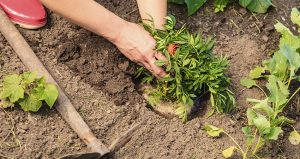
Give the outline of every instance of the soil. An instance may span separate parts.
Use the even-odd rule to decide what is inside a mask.
[[[240,130],[246,121],[244,113],[249,104],[245,98],[263,98],[262,94],[256,89],[245,89],[239,84],[239,80],[247,75],[251,68],[261,64],[264,59],[268,58],[269,53],[277,48],[278,44],[279,34],[275,31],[273,26],[278,20],[289,26],[295,31],[288,19],[292,7],[300,7],[300,0],[274,0],[275,8],[271,8],[267,14],[253,14],[235,4],[230,4],[223,13],[213,14],[213,3],[209,2],[193,16],[187,18],[185,6],[169,5],[169,12],[178,17],[178,26],[187,23],[187,27],[193,31],[202,31],[204,38],[212,34],[216,39],[215,53],[229,58],[231,64],[228,74],[232,79],[232,89],[235,94],[237,102],[237,110],[229,115],[222,115],[216,114],[207,119],[205,114],[210,111],[208,105],[203,103],[203,109],[186,124],[182,124],[177,118],[167,119],[149,109],[144,99],[137,91],[132,76],[136,65],[129,61],[110,43],[104,39],[69,22],[63,18],[49,11],[49,24],[41,29],[32,31],[18,28],[33,49],[36,54],[65,90],[68,95],[84,119],[98,138],[107,145],[137,122],[142,121],[147,121],[134,135],[130,141],[116,153],[110,155],[109,158],[171,158],[182,158],[186,159],[193,158],[221,158],[221,150],[234,144],[226,137],[214,139],[207,136],[202,127],[206,122],[223,128],[240,142],[244,142],[244,137]],[[57,111],[44,108],[36,113],[24,112],[17,107],[10,109],[0,109],[0,158],[57,158],[68,154],[84,152],[88,151],[85,145],[60,116]],[[4,75],[26,71],[26,69],[2,35],[0,35],[0,77],[1,81]],[[278,142],[269,144],[261,155],[267,158],[299,158],[300,146],[291,146],[287,139],[290,128],[286,127],[285,132]],[[98,2],[124,19],[138,23],[139,19],[136,2],[132,0],[125,1],[111,0],[98,0]],[[300,115],[299,94],[286,111],[287,116],[298,122],[293,126],[300,131],[299,119]]]

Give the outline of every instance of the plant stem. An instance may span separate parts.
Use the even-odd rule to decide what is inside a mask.
[[[259,147],[260,142],[261,138],[261,135],[260,137],[259,135],[258,140],[255,147],[254,151],[252,152],[252,156],[254,156],[255,155],[256,157],[256,153]]]
[[[287,101],[285,106],[289,103],[294,96],[300,91],[300,86],[292,95],[288,100],[289,101]]]
[[[226,132],[224,130],[224,134],[226,134],[235,144],[238,148],[242,154],[243,155],[243,159],[246,159],[247,155],[246,157],[246,154],[237,142],[233,137]]]
[[[258,85],[254,85],[261,90],[264,94],[267,98],[268,97],[267,93]]]

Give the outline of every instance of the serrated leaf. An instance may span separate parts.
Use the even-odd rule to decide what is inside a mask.
[[[29,111],[36,112],[40,109],[42,105],[42,101],[39,100],[38,96],[37,96],[34,94],[29,94],[31,95],[27,96],[19,102],[19,104],[24,111]]]
[[[153,63],[158,66],[162,66],[166,64],[167,64],[167,62],[163,60],[158,60]]]
[[[282,127],[271,127],[268,134],[266,134],[265,138],[271,140],[277,140],[279,135],[283,132],[281,128]]]
[[[247,101],[252,103],[254,106],[251,108],[255,109],[260,110],[266,113],[268,113],[266,114],[270,117],[273,117],[274,115],[274,110],[269,106],[268,102],[268,98],[267,98],[263,100],[251,99],[247,99]]]
[[[58,95],[58,91],[55,85],[53,84],[47,84],[45,87],[44,93],[42,97],[50,108],[52,108],[52,107],[54,104],[59,94]]]
[[[253,124],[259,131],[261,135],[262,135],[270,133],[270,123],[265,116],[260,115],[258,116],[257,117],[253,119]]]
[[[300,141],[300,134],[295,130],[291,132],[288,139],[289,139],[290,143],[293,145],[299,145]]]
[[[295,24],[297,24],[300,28],[300,13],[297,8],[292,8],[291,17],[291,21]]]
[[[187,4],[188,12],[188,16],[189,16],[195,13],[199,8],[205,4],[207,0],[185,0],[186,6]]]
[[[251,132],[251,131],[250,127],[244,127],[243,126],[242,131],[246,137],[247,143],[248,146],[252,145],[252,144],[254,140],[254,136]]]
[[[244,78],[240,80],[240,84],[245,87],[249,89],[250,88],[257,85],[256,83],[257,82],[253,80],[248,78]]]
[[[232,156],[234,152],[237,148],[234,146],[232,146],[228,148],[223,151],[222,153],[225,158],[229,158],[232,157]]]
[[[270,75],[269,78],[268,83],[266,85],[270,93],[269,100],[275,104],[275,111],[277,111],[281,112],[283,108],[283,107],[288,100],[289,93],[288,86],[281,82],[279,79],[272,75]]]
[[[209,136],[215,137],[219,137],[222,132],[223,132],[225,131],[221,128],[219,128],[209,124],[206,124],[203,129],[207,132]]]
[[[288,45],[292,47],[292,48],[296,50],[297,49],[300,47],[300,41],[299,37],[294,35],[290,30],[281,23],[280,22],[275,25],[275,29],[279,32],[280,32],[282,37],[280,39],[280,44],[279,46],[280,48],[284,45]]]
[[[9,75],[4,78],[3,85],[3,89],[1,93],[0,98],[5,99],[5,98],[9,98],[10,102],[14,103],[20,99],[24,98],[24,90],[22,86],[21,85],[22,78],[18,75],[16,74],[12,74],[14,75]]]
[[[263,77],[262,74],[263,73],[265,72],[265,68],[261,67],[257,67],[259,66],[256,67],[252,70],[250,71],[249,76],[251,79],[257,79]]]

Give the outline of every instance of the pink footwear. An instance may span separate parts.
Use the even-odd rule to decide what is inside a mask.
[[[42,5],[39,0],[0,0],[0,6],[7,15],[11,20],[13,22],[19,25],[24,28],[29,29],[36,29],[42,27],[46,24],[47,19],[46,18],[46,13]]]

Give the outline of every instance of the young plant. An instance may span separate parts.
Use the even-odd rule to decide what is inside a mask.
[[[46,83],[44,77],[38,78],[36,72],[25,72],[19,75],[15,74],[5,76],[3,82],[2,89],[0,93],[0,106],[5,108],[9,107],[13,107],[18,104],[24,111],[28,111],[37,112],[41,108],[43,100],[51,109],[54,104],[58,96],[58,90],[54,84]]]
[[[245,134],[247,143],[246,149],[244,152],[241,148],[233,139],[236,145],[235,147],[231,147],[225,152],[230,152],[230,157],[235,149],[239,150],[242,154],[243,158],[255,157],[260,148],[267,142],[271,140],[277,140],[279,135],[283,132],[281,128],[283,124],[293,124],[294,121],[285,117],[282,113],[284,109],[300,90],[299,86],[292,94],[290,88],[293,81],[299,81],[299,76],[297,73],[300,67],[300,36],[295,35],[286,27],[281,23],[277,23],[275,26],[276,30],[282,34],[279,46],[279,50],[274,53],[271,59],[265,60],[263,63],[263,67],[257,67],[249,72],[249,77],[241,80],[241,84],[247,88],[258,87],[266,96],[266,98],[262,100],[256,99],[246,99],[255,106],[248,108],[247,111],[248,126],[242,128],[243,133]],[[300,14],[298,10],[294,8],[292,11],[291,18],[292,22],[300,27]],[[294,129],[289,138],[292,144],[298,145],[300,141],[300,134]],[[267,81],[266,87],[268,91],[266,92],[256,83],[255,79],[266,79]],[[249,150],[253,151],[249,154]]]
[[[169,75],[161,80],[156,80],[153,75],[144,68],[139,68],[136,73],[136,77],[143,76],[143,82],[153,83],[155,89],[151,94],[153,101],[157,101],[161,100],[175,102],[178,106],[176,112],[183,121],[188,121],[188,114],[196,99],[210,92],[210,99],[213,107],[218,113],[229,112],[234,108],[235,101],[231,91],[229,89],[230,80],[224,73],[228,67],[228,61],[224,58],[217,58],[212,53],[212,49],[214,45],[214,41],[210,38],[206,40],[202,39],[200,33],[192,34],[184,26],[177,30],[173,29],[176,23],[174,16],[170,16],[166,18],[168,23],[165,26],[165,30],[159,30],[155,29],[150,25],[146,25],[145,28],[150,32],[157,42],[156,50],[162,52],[169,61],[163,61],[159,60],[154,64],[164,67],[166,71]]]
[[[268,9],[271,6],[275,6],[272,4],[272,0],[239,0],[239,4],[243,7],[253,12],[260,13],[266,13]],[[168,0],[168,2],[178,4],[186,4],[187,6],[188,12],[188,16],[190,16],[193,14],[207,2],[207,0]],[[226,7],[231,0],[214,0],[214,12],[216,12],[216,13],[221,11],[223,12]],[[234,0],[232,0],[232,1],[236,1]]]

